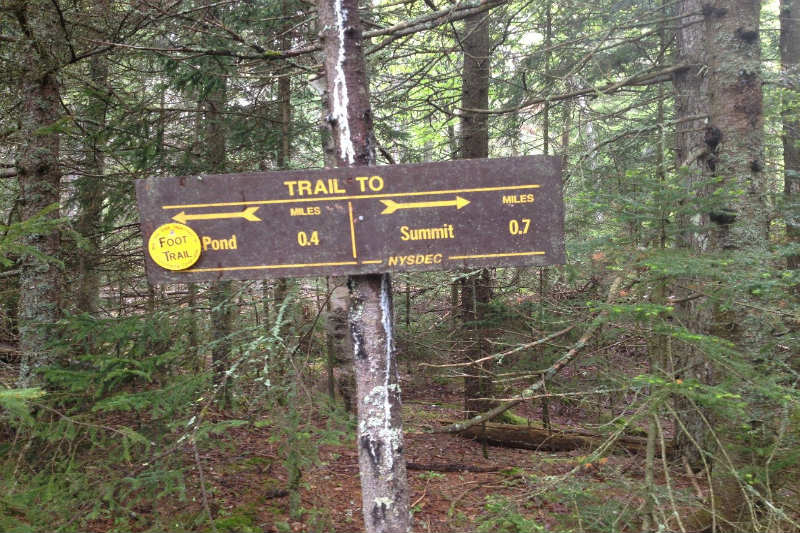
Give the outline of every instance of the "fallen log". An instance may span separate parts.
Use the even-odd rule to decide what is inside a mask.
[[[0,341],[0,354],[19,355],[19,350],[17,345],[4,342]]]
[[[464,464],[462,463],[423,463],[407,462],[407,470],[429,471],[446,472],[469,472],[482,473],[495,472],[501,469],[498,467],[484,467]]]
[[[493,423],[486,423],[485,427],[481,425],[471,426],[460,432],[459,435],[480,440],[486,439],[487,444],[506,447],[528,449],[540,451],[568,451],[581,448],[590,449],[598,448],[610,439],[614,440],[612,449],[634,453],[644,453],[646,449],[646,439],[627,435],[608,436],[576,430],[570,430],[565,428],[549,430],[532,426],[527,426]],[[673,446],[668,443],[668,452]]]

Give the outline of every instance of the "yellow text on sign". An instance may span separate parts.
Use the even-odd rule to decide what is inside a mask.
[[[314,230],[309,233],[302,231],[298,232],[297,237],[297,241],[300,246],[316,246],[320,244],[319,234],[317,230]]]
[[[193,265],[199,259],[201,250],[201,241],[197,234],[188,226],[177,223],[169,223],[158,227],[151,235],[148,242],[148,251],[151,257],[156,264],[168,270],[183,270]]]
[[[530,228],[531,219],[524,218],[520,220],[513,219],[509,221],[509,233],[512,235],[520,235],[527,234]]]
[[[234,250],[238,249],[237,240],[237,236],[234,234],[229,238],[214,239],[208,236],[202,236],[202,248],[204,252],[210,248],[215,251],[220,250]]]

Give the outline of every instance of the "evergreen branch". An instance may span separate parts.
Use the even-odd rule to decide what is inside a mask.
[[[517,105],[497,110],[468,108],[459,108],[461,112],[487,114],[505,114],[520,111],[527,107],[529,107],[547,102],[553,102],[573,99],[581,96],[590,95],[601,96],[611,94],[627,86],[646,85],[667,81],[672,74],[688,69],[690,65],[686,63],[675,65],[658,70],[638,73],[619,81],[608,84],[602,87],[590,87],[572,91],[553,96],[540,97],[529,99]]]
[[[112,433],[114,433],[126,438],[131,435],[127,432],[105,424],[96,424],[88,422],[83,422],[43,403],[37,403],[33,404],[38,408],[48,411],[71,423],[76,425],[94,429],[102,429]]]
[[[656,130],[668,125],[673,126],[683,123],[706,119],[709,115],[693,115],[674,120],[645,127],[626,130],[594,146],[586,153],[581,156],[581,161],[599,152],[602,147],[612,144],[627,136],[643,134]],[[692,163],[695,159],[701,157],[707,153],[707,148],[703,148],[691,154],[680,166],[687,166]]]
[[[385,28],[368,31],[363,34],[365,39],[387,35],[391,36],[372,49],[368,53],[375,52],[400,37],[421,31],[427,30],[471,16],[508,3],[511,0],[473,0],[431,13]],[[323,46],[318,43],[283,51],[265,49],[257,54],[242,54],[229,49],[212,49],[190,46],[183,46],[165,47],[134,45],[118,42],[90,39],[84,40],[97,45],[168,54],[185,54],[195,56],[207,56],[228,57],[245,60],[284,60],[320,51]],[[254,49],[255,45],[247,45]]]

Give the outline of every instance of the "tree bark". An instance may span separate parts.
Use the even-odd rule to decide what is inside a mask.
[[[76,229],[86,241],[87,245],[86,249],[77,251],[78,255],[77,268],[78,282],[75,304],[77,310],[92,315],[97,313],[99,300],[100,282],[98,267],[101,239],[102,206],[104,198],[105,148],[104,140],[108,102],[108,65],[105,55],[94,55],[88,61],[89,78],[91,82],[89,100],[85,112],[86,119],[84,128],[86,136],[84,175],[77,181],[79,212]],[[108,5],[106,0],[96,2],[94,8],[98,21],[107,14]]]
[[[80,213],[76,225],[76,229],[86,241],[86,248],[78,251],[78,261],[77,268],[78,284],[75,305],[77,310],[92,315],[97,313],[100,284],[98,266],[103,195],[103,178],[105,163],[101,138],[105,120],[105,103],[101,98],[94,98],[87,112],[91,121],[86,134],[89,142],[85,172],[78,182],[78,198]],[[94,57],[90,62],[91,79],[96,85],[101,82],[104,86],[107,70],[102,57]]]
[[[676,63],[686,63],[688,67],[673,74],[676,139],[675,161],[678,168],[685,172],[684,184],[689,198],[696,196],[701,199],[707,196],[708,190],[703,184],[708,174],[707,161],[709,149],[704,140],[705,117],[709,115],[708,92],[708,79],[702,74],[706,61],[706,30],[701,12],[701,0],[683,0],[678,6],[678,15],[684,17],[676,35],[677,45]],[[694,214],[694,219],[688,214],[683,216],[681,222],[682,232],[679,237],[679,245],[697,252],[701,252],[707,249],[708,237],[705,229],[708,225],[709,219],[707,211]]]
[[[716,178],[715,197],[722,199],[724,203],[712,206],[711,218],[712,228],[711,246],[715,249],[751,249],[764,247],[768,240],[762,155],[763,143],[763,113],[759,25],[760,3],[752,0],[718,0],[704,8],[709,52],[709,98],[710,120],[705,132],[707,145],[709,139],[716,140],[709,162]],[[713,492],[712,519],[720,531],[752,530],[751,518],[754,512],[736,471],[750,463],[741,441],[741,420],[711,416],[721,448],[716,454],[712,474],[712,488]],[[710,332],[743,347],[746,342],[741,330],[742,318],[736,310],[723,311],[717,304],[713,309],[713,319]]]
[[[703,71],[706,61],[706,29],[701,12],[701,0],[683,0],[678,6],[678,14],[683,16],[681,27],[677,31],[677,62],[689,65],[685,70],[674,73],[673,81],[676,127],[676,140],[675,161],[679,171],[684,173],[685,198],[693,199],[693,206],[684,205],[684,212],[679,218],[680,229],[677,245],[698,254],[711,251],[709,247],[709,211],[703,208],[709,194],[707,183],[710,173],[708,162],[713,149],[706,144],[704,132],[706,119],[709,113],[708,81]],[[702,416],[685,396],[677,396],[674,400],[675,408],[686,431],[678,431],[675,436],[675,445],[679,453],[684,456],[696,472],[703,467],[701,452],[709,446],[707,429]],[[670,364],[670,369],[675,378],[685,379],[692,378],[702,383],[711,383],[711,370],[703,353],[687,343]],[[707,334],[709,325],[712,321],[710,308],[703,302],[688,300],[678,306],[676,312],[691,329],[701,334]],[[683,280],[682,286],[692,287],[698,280]]]
[[[358,402],[358,448],[365,530],[369,532],[406,532],[411,528],[402,430],[400,392],[397,377],[397,365],[394,351],[391,282],[389,274],[351,276],[347,279],[350,293],[349,325],[352,338]],[[340,166],[370,165],[375,163],[375,146],[366,72],[363,56],[361,24],[356,0],[319,0],[318,8],[325,54],[326,79],[331,108],[330,118],[336,157]]]
[[[18,132],[19,148],[17,160],[20,219],[24,221],[42,215],[44,210],[59,203],[59,190],[61,175],[59,156],[59,135],[53,127],[61,116],[60,87],[56,74],[61,63],[57,55],[61,39],[52,5],[44,2],[16,3],[13,12],[27,40],[19,46],[20,70],[18,89],[22,100],[19,113],[20,127]],[[39,381],[34,374],[42,367],[52,362],[46,347],[49,339],[49,331],[61,315],[60,299],[62,274],[57,262],[61,255],[60,236],[56,229],[49,228],[43,231],[26,235],[23,243],[36,253],[26,253],[20,259],[20,271],[19,326],[21,362],[18,384],[24,388]],[[44,215],[44,221],[52,221],[58,217],[57,207]]]
[[[488,109],[491,43],[489,32],[488,14],[482,13],[465,18],[463,33],[459,38],[463,54],[462,84],[461,109]],[[483,324],[492,294],[492,277],[489,269],[482,269],[479,273],[461,278],[461,314],[463,322],[464,356],[466,360],[478,359],[484,355],[483,340],[486,336]],[[460,131],[461,135],[460,156],[467,159],[488,157],[489,139],[488,114],[463,111],[460,120]],[[475,366],[472,375],[464,377],[464,417],[470,418],[491,408],[492,404],[489,399],[492,395],[491,365],[487,363]]]
[[[718,196],[724,202],[711,207],[712,237],[717,248],[729,249],[767,245],[767,221],[764,197],[765,191],[763,171],[763,104],[759,26],[760,3],[752,0],[717,0],[705,8],[706,18],[709,77],[709,109],[710,121],[705,133],[707,143],[716,142],[710,168],[717,178]]]
[[[784,175],[785,215],[788,241],[796,246],[800,246],[800,89],[796,80],[800,71],[800,25],[797,20],[800,16],[800,0],[782,0],[780,7],[780,52],[783,80],[787,85],[783,99],[783,108],[782,112],[783,124]],[[792,269],[800,269],[800,253],[792,253],[788,259],[788,267]]]
[[[278,79],[278,106],[280,129],[279,145],[276,160],[277,169],[283,170],[287,169],[291,159],[291,120],[292,114],[291,91],[291,79],[285,72]],[[291,286],[294,282],[288,278],[280,278],[275,281],[273,291],[273,307],[275,311],[276,322],[280,316],[279,309],[284,309],[283,314],[277,329],[277,335],[282,338],[289,333],[287,326],[291,319],[292,300],[287,300],[292,293]],[[277,43],[281,51],[289,50],[291,43],[289,34],[291,30],[287,21],[286,26],[279,28],[280,36]],[[277,379],[282,380],[285,376],[290,362],[284,358],[282,358],[272,367]],[[289,18],[290,8],[290,0],[281,0],[281,15],[285,18]],[[273,326],[268,319],[269,315],[265,313],[265,321],[266,327],[269,331]]]
[[[209,285],[210,319],[210,328],[212,343],[212,363],[213,377],[218,403],[222,408],[229,407],[231,400],[230,376],[227,375],[232,347],[231,335],[234,329],[235,315],[235,307],[232,301],[234,290],[233,281],[216,281]],[[210,73],[214,77],[210,80],[203,102],[205,121],[205,129],[204,133],[207,156],[205,164],[208,173],[224,173],[226,166],[226,135],[223,112],[227,102],[226,77],[226,70],[222,64]]]

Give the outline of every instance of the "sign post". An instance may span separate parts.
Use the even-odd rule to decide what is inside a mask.
[[[510,266],[562,264],[564,260],[563,213],[559,157],[531,156],[515,158],[473,160],[376,167],[356,167],[301,171],[197,176],[142,180],[136,183],[144,240],[148,242],[146,262],[148,278],[155,283],[300,276],[318,276]]]

